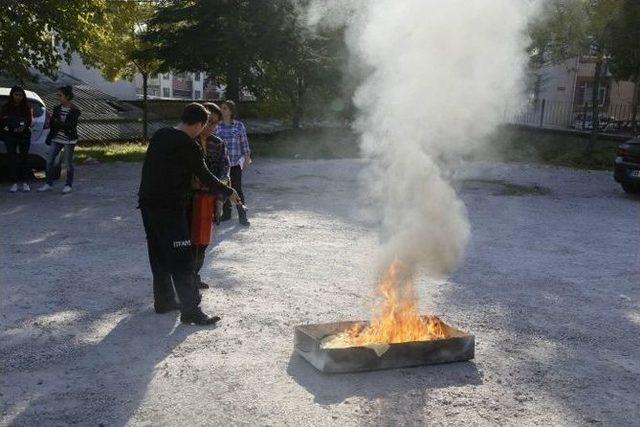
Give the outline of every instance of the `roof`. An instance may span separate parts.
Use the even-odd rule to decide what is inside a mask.
[[[68,85],[73,87],[74,97],[73,101],[82,111],[81,121],[100,120],[130,120],[139,118],[143,115],[141,109],[107,94],[88,84],[61,71],[55,80],[41,74],[34,73],[35,81],[25,81],[23,85],[27,93],[39,94],[38,99],[42,100],[49,109],[59,103],[56,94],[59,87]],[[19,82],[5,75],[0,75],[0,87],[11,87]]]
[[[117,141],[138,140],[142,138],[142,108],[115,98],[80,80],[61,72],[55,81],[43,75],[36,75],[37,80],[32,82],[24,82],[23,86],[28,97],[33,97],[42,101],[50,109],[58,103],[56,95],[59,87],[69,85],[73,87],[74,95],[73,102],[82,112],[78,125],[79,140],[84,141]],[[277,120],[253,120],[243,120],[249,134],[268,134],[285,128],[284,124]],[[150,112],[149,117],[148,134],[151,135],[162,127],[173,126],[177,124],[178,119],[158,120],[157,116]],[[0,96],[5,91],[8,96],[10,86],[17,84],[16,80],[0,75]]]

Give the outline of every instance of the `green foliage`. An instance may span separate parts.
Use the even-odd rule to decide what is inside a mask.
[[[3,0],[0,18],[0,56],[2,60],[0,67],[4,72],[23,78],[29,77],[29,68],[34,68],[50,76],[55,76],[60,59],[70,60],[71,51],[85,52],[88,40],[101,36],[96,22],[100,17],[104,1],[98,0]],[[54,50],[55,45],[63,48],[58,51]]]
[[[150,50],[154,56],[162,60],[165,67],[182,71],[205,71],[218,81],[226,83],[228,98],[238,100],[240,96],[240,83],[253,93],[258,93],[260,88],[257,83],[262,69],[261,64],[276,56],[278,51],[290,49],[288,34],[289,18],[292,14],[294,6],[289,0],[167,0],[149,22],[148,34],[144,38],[151,46]]]
[[[89,55],[107,79],[125,78],[132,79],[137,72],[144,74],[154,73],[160,66],[160,61],[150,56],[143,54],[147,47],[142,38],[146,31],[146,22],[152,17],[156,7],[148,1],[142,0],[126,0],[124,1],[107,1],[105,10],[99,23],[102,30],[102,37],[92,42]]]
[[[265,102],[283,105],[292,119],[294,127],[298,127],[304,114],[312,111],[316,117],[320,116],[335,115],[342,112],[344,103],[336,105],[335,101],[346,98],[342,93],[342,71],[346,63],[346,51],[343,45],[343,35],[340,31],[324,32],[311,32],[296,21],[291,36],[291,49],[282,52],[279,56],[264,64],[262,74],[262,97]]]
[[[166,1],[149,23],[148,33],[144,39],[152,46],[147,50],[162,60],[164,68],[182,71],[205,71],[218,82],[226,84],[226,98],[239,100],[241,90],[247,90],[258,99],[256,114],[261,115],[267,113],[277,117],[290,116],[297,124],[309,107],[324,104],[330,105],[330,100],[338,95],[341,82],[340,68],[345,60],[342,51],[342,35],[338,32],[312,33],[301,23],[302,3],[295,0],[275,0],[271,1],[255,0],[189,0],[185,1]]]
[[[549,0],[544,5],[543,14],[529,26],[532,43],[529,49],[532,53],[544,52],[547,57],[556,63],[576,56],[594,56],[602,59],[610,55],[612,44],[612,37],[613,25],[619,17],[623,0]]]
[[[618,18],[614,24],[612,30],[612,44],[611,49],[612,57],[610,69],[613,75],[619,80],[628,80],[640,84],[640,2],[637,0],[625,0]]]

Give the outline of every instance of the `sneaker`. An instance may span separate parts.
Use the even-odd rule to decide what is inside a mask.
[[[22,191],[25,192],[30,192],[31,190],[31,189],[28,183],[24,182],[26,183],[23,183],[22,187]]]
[[[9,192],[12,193],[16,193],[18,190],[18,184],[16,184],[18,183],[14,184],[10,187]]]
[[[209,316],[199,310],[191,314],[186,314],[182,313],[180,319],[181,322],[186,324],[205,325],[214,325],[222,319],[218,316]]]
[[[39,188],[38,191],[38,192],[42,192],[51,191],[52,189],[52,185],[48,184],[45,184]]]
[[[63,194],[67,194],[71,192],[72,192],[72,187],[68,185],[65,185],[63,189],[62,188],[62,192]]]

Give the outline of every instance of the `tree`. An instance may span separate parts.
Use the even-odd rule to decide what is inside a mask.
[[[312,98],[318,104],[326,106],[333,100],[340,96],[342,81],[341,69],[346,61],[345,48],[343,42],[343,34],[339,31],[316,33],[312,32],[299,25],[294,25],[291,34],[291,49],[282,50],[278,57],[264,64],[260,74],[261,92],[263,98],[269,102],[283,102],[288,104],[293,127],[298,128],[308,108]]]
[[[549,0],[545,5],[544,13],[531,27],[532,47],[545,52],[551,61],[560,62],[573,57],[587,56],[593,58],[595,63],[594,72],[594,82],[592,92],[592,105],[593,127],[590,141],[586,149],[587,153],[591,152],[595,143],[599,129],[599,93],[603,75],[606,75],[608,62],[611,57],[613,25],[620,16],[620,9],[624,0]]]
[[[636,0],[626,0],[623,5],[619,17],[613,26],[613,33],[611,50],[612,56],[610,69],[614,77],[618,80],[626,80],[634,82],[635,88],[632,110],[633,124],[633,131],[635,134],[638,130],[638,122],[637,117],[640,100],[640,3]]]
[[[102,38],[97,40],[92,46],[92,58],[103,74],[108,79],[113,80],[117,78],[133,79],[137,72],[141,75],[143,82],[143,139],[148,139],[148,82],[149,76],[158,72],[161,68],[161,62],[152,55],[149,44],[144,41],[148,22],[155,12],[155,6],[147,0],[130,0],[126,1],[115,1],[107,3],[107,8],[100,26],[106,29]]]
[[[60,60],[70,61],[72,52],[78,52],[87,64],[93,64],[95,51],[92,47],[94,42],[111,36],[110,32],[101,25],[108,16],[105,0],[3,0],[0,18],[0,56],[2,60],[0,70],[22,79],[31,78],[30,68],[55,78]]]
[[[239,100],[242,87],[254,92],[259,91],[256,83],[259,78],[262,63],[274,57],[278,51],[289,47],[285,29],[288,17],[294,8],[293,3],[289,0],[166,0],[149,23],[148,33],[143,39],[150,44],[154,56],[162,60],[166,67],[181,71],[205,71],[217,80],[226,84],[226,95],[228,99]]]

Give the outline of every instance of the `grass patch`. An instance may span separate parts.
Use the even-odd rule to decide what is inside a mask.
[[[602,139],[597,142],[594,150],[589,156],[585,155],[585,147],[589,139],[578,135],[562,134],[525,129],[504,128],[495,134],[490,151],[479,155],[479,160],[496,160],[532,164],[539,163],[584,169],[605,170],[612,170],[616,150],[620,142]],[[318,159],[359,158],[360,154],[358,136],[348,129],[327,128],[289,130],[267,135],[249,135],[253,157],[258,158]],[[122,161],[127,162],[142,162],[148,145],[138,142],[112,142],[106,143],[83,144],[76,147],[76,157],[80,164],[90,157],[102,162]]]
[[[588,143],[588,137],[577,135],[552,133],[521,129],[504,129],[496,134],[495,145],[498,150],[498,155],[508,162],[539,163],[583,169],[596,170],[612,170],[617,148],[621,142],[603,139],[597,141],[592,152],[587,155],[585,149]]]
[[[95,159],[102,163],[119,161],[128,162],[142,162],[147,148],[147,144],[136,142],[113,142],[111,143],[105,143],[86,145],[78,145],[75,149],[74,156],[78,163],[82,163],[89,158]]]
[[[541,196],[550,194],[551,190],[548,188],[536,185],[521,185],[502,180],[480,179],[470,179],[462,181],[461,186],[463,190],[478,190],[488,188],[491,192],[492,195],[501,196],[529,196],[527,195]]]
[[[289,130],[270,135],[254,135],[249,137],[252,151],[252,156],[256,157],[279,158],[314,159],[358,158],[360,154],[358,137],[349,129],[327,128],[316,128],[318,129]]]

